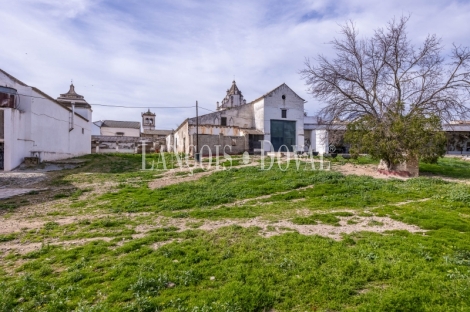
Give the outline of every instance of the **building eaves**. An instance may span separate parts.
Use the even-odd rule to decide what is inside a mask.
[[[170,130],[144,130],[143,132],[144,134],[157,135],[168,135],[172,133],[174,131]]]
[[[70,112],[72,112],[73,111],[69,108],[60,103],[56,100],[44,92],[40,90],[35,87],[31,87],[32,89],[32,90],[41,95],[45,98],[55,103],[66,110]],[[75,116],[77,116],[82,119],[88,122],[89,120],[84,117],[76,112],[75,111]]]
[[[306,101],[302,98],[291,89],[287,84],[283,83],[282,84],[270,91],[256,99],[249,103],[247,104],[251,104],[257,102],[262,99],[263,99],[276,91],[282,87],[285,86],[291,90],[297,97],[303,101]]]
[[[31,87],[33,91],[37,92],[38,93],[43,96],[43,97],[48,99],[55,103],[61,107],[71,112],[71,110],[55,100],[55,99],[51,97],[44,92],[35,87]],[[8,78],[21,85],[25,87],[30,87],[28,85],[16,78],[4,71],[5,70],[0,69],[0,72],[7,76]],[[75,115],[79,117],[88,122],[88,119],[85,118],[79,114],[75,113]]]
[[[260,135],[264,135],[264,132],[260,130],[256,129],[252,129],[240,128],[240,131],[244,132],[245,134]]]
[[[187,123],[190,119],[191,118],[186,118],[177,128],[174,132],[176,132],[181,128],[183,127],[185,123]],[[195,116],[194,118],[196,118]]]
[[[23,86],[28,87],[28,85],[16,78],[6,72],[1,69],[0,68],[0,72],[1,72],[7,76],[9,78],[19,84]]]

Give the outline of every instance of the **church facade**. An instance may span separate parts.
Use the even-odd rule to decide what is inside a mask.
[[[233,154],[248,152],[255,153],[263,150],[267,152],[288,152],[303,151],[312,146],[313,150],[324,152],[323,140],[320,140],[319,133],[324,130],[317,130],[313,125],[316,119],[306,116],[304,108],[305,100],[299,96],[288,86],[284,83],[256,99],[247,103],[234,80],[221,102],[216,104],[216,111],[201,116],[187,119],[167,138],[167,145],[170,151],[193,154],[196,148],[204,155],[208,154],[210,149],[213,155],[218,148],[220,154],[226,153]],[[199,134],[197,143],[196,136],[197,131]]]

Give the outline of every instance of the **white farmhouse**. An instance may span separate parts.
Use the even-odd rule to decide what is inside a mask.
[[[326,130],[319,127],[316,118],[305,116],[304,103],[306,102],[284,83],[248,104],[241,93],[234,80],[221,103],[217,102],[217,111],[194,118],[187,118],[172,134],[167,137],[167,146],[174,151],[194,154],[195,146],[206,155],[210,149],[213,154],[218,148],[220,155],[224,152],[234,154],[247,152],[257,152],[263,148],[265,152],[282,151],[303,151],[312,146],[313,150],[321,152],[326,152]],[[196,143],[196,132],[200,134]],[[263,139],[264,145],[260,145]]]
[[[73,105],[68,106],[58,101],[36,88],[29,86],[0,69],[0,154],[1,158],[0,165],[0,170],[9,171],[20,165],[26,157],[37,157],[39,161],[55,160],[82,155],[90,153],[91,127],[91,106],[86,113],[87,118],[74,111]]]

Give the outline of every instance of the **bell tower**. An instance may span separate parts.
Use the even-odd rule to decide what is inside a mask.
[[[151,112],[149,109],[147,112],[142,113],[142,120],[143,130],[155,130],[155,118],[156,114]]]
[[[225,97],[220,104],[217,101],[217,110],[223,110],[234,107],[239,106],[246,104],[246,100],[244,100],[242,93],[238,88],[235,81],[236,80],[232,81],[232,86],[227,91],[227,93]]]

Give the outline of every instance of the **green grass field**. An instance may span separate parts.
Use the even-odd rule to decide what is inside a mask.
[[[470,162],[444,158],[435,165],[421,165],[421,172],[439,177],[423,177],[406,180],[387,180],[351,175],[347,176],[335,171],[295,170],[295,165],[282,172],[276,165],[270,171],[261,171],[258,166],[240,167],[240,161],[230,170],[218,171],[195,180],[151,189],[147,183],[170,177],[166,171],[140,171],[142,163],[139,155],[88,155],[85,167],[50,174],[49,190],[0,201],[0,223],[33,221],[41,223],[35,228],[19,228],[0,235],[0,245],[39,246],[33,250],[22,251],[13,247],[0,253],[0,311],[309,311],[470,311],[470,184],[443,181],[440,177],[470,179]],[[353,162],[358,165],[374,163],[369,159],[361,158]],[[188,174],[177,171],[173,177],[185,179]],[[349,227],[355,227],[354,231],[334,236]],[[333,162],[339,170],[344,160],[338,159]],[[326,229],[323,236],[314,233],[321,227]],[[414,227],[413,233],[399,227]],[[203,170],[195,170],[194,175],[201,174]]]

